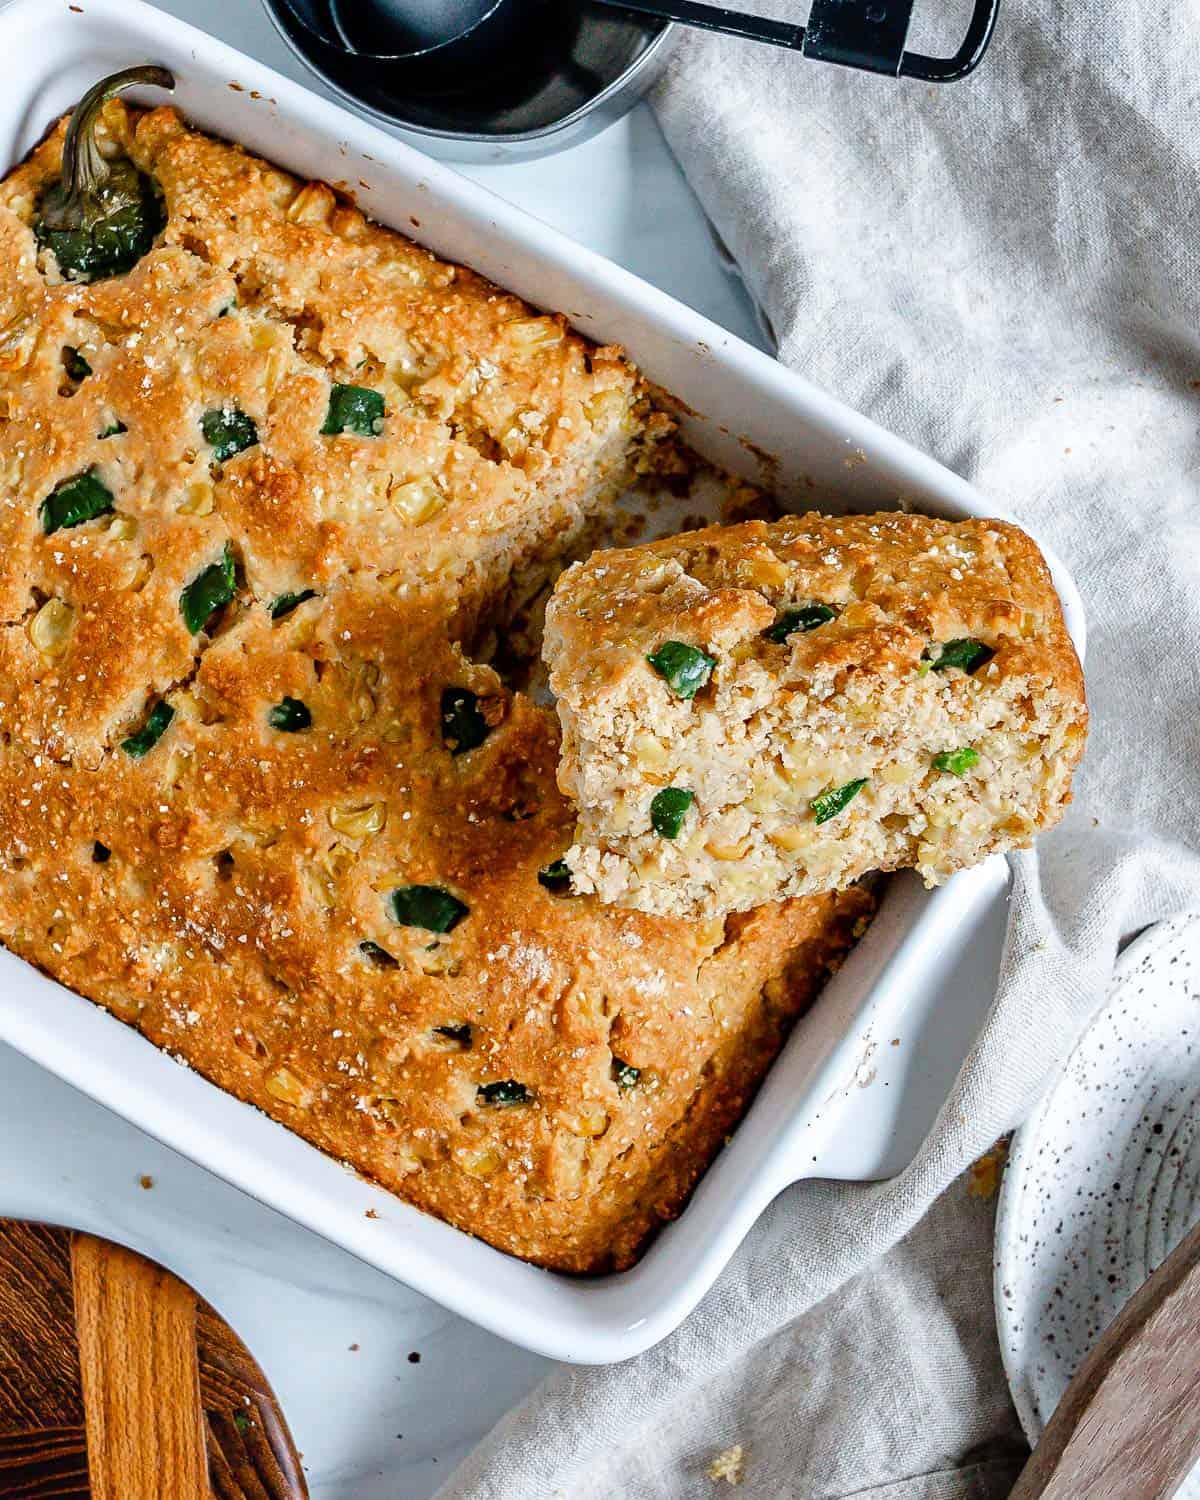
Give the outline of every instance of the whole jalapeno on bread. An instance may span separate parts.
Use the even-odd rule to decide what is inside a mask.
[[[106,157],[101,150],[96,134],[105,103],[125,89],[143,83],[173,90],[175,78],[163,67],[149,65],[125,69],[96,83],[73,110],[64,142],[62,176],[43,193],[34,227],[37,244],[53,253],[61,274],[73,280],[92,281],[127,272],[149,249],[166,221],[157,185],[126,156]]]

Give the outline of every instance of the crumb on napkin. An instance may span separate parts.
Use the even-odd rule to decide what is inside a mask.
[[[720,1452],[708,1466],[707,1473],[709,1478],[716,1482],[724,1480],[732,1486],[740,1485],[744,1476],[745,1451],[740,1443]]]

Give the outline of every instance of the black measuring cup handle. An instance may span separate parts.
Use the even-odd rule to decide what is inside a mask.
[[[904,50],[915,0],[814,0],[806,26],[752,15],[704,0],[604,0],[604,4],[661,19],[669,18],[697,27],[798,51],[806,57],[896,77],[905,76],[944,83],[968,76],[983,59],[995,28],[1000,0],[977,0],[964,41],[956,53],[948,58],[937,58]]]
[[[904,50],[915,0],[814,0],[800,50],[808,57],[896,77],[911,77],[933,82],[948,82],[967,77],[980,63],[991,40],[998,16],[1000,0],[977,0],[963,42],[955,54],[943,59]]]
[[[949,82],[961,79],[972,73],[981,61],[991,41],[999,14],[1000,0],[977,0],[963,41],[957,52],[949,58],[937,58],[907,51],[902,53],[899,75],[937,82]]]

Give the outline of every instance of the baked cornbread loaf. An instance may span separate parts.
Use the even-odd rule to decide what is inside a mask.
[[[930,885],[996,851],[1024,845],[1061,816],[1085,739],[1087,719],[1082,674],[1047,567],[1033,541],[1014,526],[989,520],[954,523],[902,513],[832,518],[810,514],[694,533],[628,550],[599,552],[562,575],[549,606],[544,652],[564,731],[560,786],[579,806],[579,827],[566,860],[576,890],[646,911],[691,918],[747,909],[772,899],[843,887],[870,871],[915,866]]]
[[[133,264],[93,280],[63,274],[77,246],[45,229],[45,201],[60,171],[61,127],[0,187],[0,933],[7,945],[218,1084],[415,1203],[515,1254],[565,1270],[627,1267],[657,1224],[673,1214],[739,1117],[786,1034],[871,913],[864,890],[775,905],[742,918],[698,924],[617,911],[569,894],[557,863],[569,842],[574,812],[556,788],[558,721],[468,655],[472,632],[502,620],[628,480],[658,428],[634,371],[616,350],[598,349],[485,282],[370,223],[320,183],[304,184],[160,111],[140,115],[115,103],[105,114],[104,149],[145,173]]]

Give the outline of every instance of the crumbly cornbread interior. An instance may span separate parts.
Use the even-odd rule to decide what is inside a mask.
[[[415,1204],[517,1255],[566,1271],[628,1267],[659,1223],[673,1215],[737,1121],[790,1028],[870,916],[872,897],[861,888],[698,924],[611,909],[567,893],[554,867],[570,842],[575,815],[556,786],[557,720],[472,656],[473,642],[496,635],[612,505],[666,430],[629,361],[367,219],[344,198],[190,128],[170,109],[143,113],[112,103],[103,115],[103,150],[128,155],[161,192],[166,227],[127,273],[84,284],[67,278],[34,233],[42,195],[60,172],[62,124],[0,186],[0,932],[6,945],[210,1079]]]
[[[642,911],[704,919],[786,897],[845,887],[869,871],[915,867],[931,886],[993,852],[1024,846],[1061,817],[1087,733],[1083,679],[1048,569],[1032,539],[1011,524],[890,514],[836,517],[808,515],[708,529],[622,551],[598,552],[560,577],[547,614],[546,657],[563,727],[562,789],[579,804],[580,822],[566,861],[577,889]]]

